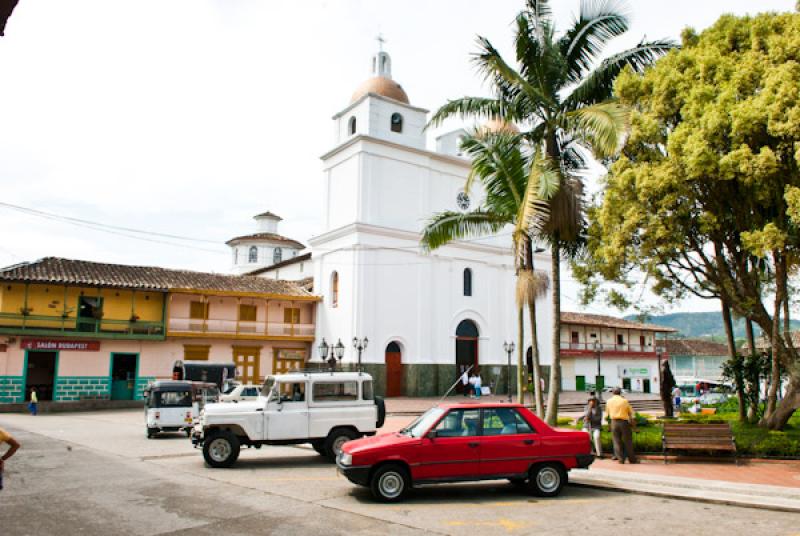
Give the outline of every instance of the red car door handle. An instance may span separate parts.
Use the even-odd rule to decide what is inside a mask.
[[[479,443],[477,442],[470,442],[466,445],[471,448],[475,448],[479,446]]]
[[[523,440],[523,443],[527,445],[531,445],[534,444],[534,440],[530,439],[525,439],[527,440]]]

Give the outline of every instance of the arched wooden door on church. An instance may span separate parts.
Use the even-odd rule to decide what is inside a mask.
[[[386,396],[391,397],[402,396],[403,392],[403,370],[401,349],[397,342],[392,342],[387,345],[385,352],[386,378]]]
[[[463,320],[458,325],[456,331],[456,357],[457,373],[459,377],[471,366],[469,373],[471,375],[479,372],[478,348],[479,332],[475,323],[470,320]],[[457,392],[463,393],[464,389],[462,382],[457,382]]]

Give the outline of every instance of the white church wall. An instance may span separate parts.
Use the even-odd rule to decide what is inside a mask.
[[[327,171],[328,196],[326,202],[326,230],[337,228],[352,222],[357,218],[357,211],[359,195],[358,187],[360,174],[360,158],[357,154],[340,162],[334,167]]]

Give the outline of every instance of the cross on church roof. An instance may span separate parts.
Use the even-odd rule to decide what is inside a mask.
[[[386,41],[386,40],[380,32],[375,38],[379,45],[379,51],[383,51],[383,45]]]

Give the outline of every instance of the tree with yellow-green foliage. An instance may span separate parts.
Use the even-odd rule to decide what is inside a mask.
[[[800,14],[788,13],[743,17],[725,16],[700,35],[685,30],[682,49],[672,52],[643,74],[624,72],[614,86],[620,101],[632,107],[631,132],[621,155],[611,166],[599,206],[591,208],[587,262],[575,267],[591,298],[601,280],[629,283],[632,269],[644,272],[658,295],[672,301],[688,295],[721,300],[723,309],[756,323],[771,339],[773,351],[772,378],[762,425],[774,430],[782,428],[800,404],[800,353],[788,335],[790,315],[790,281],[800,265]],[[788,370],[789,382],[784,398],[778,401],[779,363]]]

